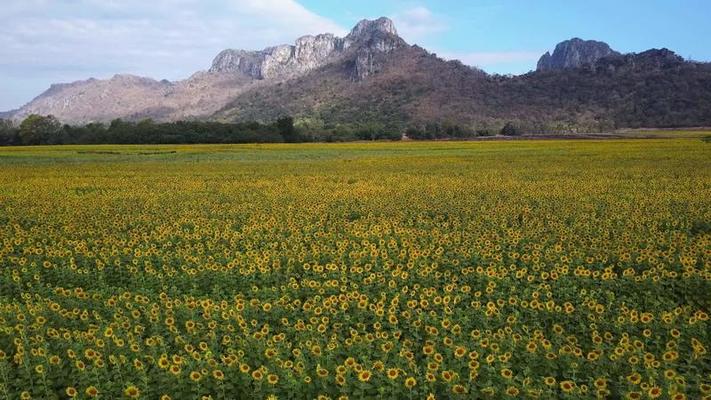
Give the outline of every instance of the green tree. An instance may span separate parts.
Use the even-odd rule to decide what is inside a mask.
[[[276,124],[278,132],[283,138],[285,142],[290,143],[294,143],[299,141],[299,136],[297,131],[294,125],[294,119],[288,115],[277,120]]]
[[[501,134],[505,136],[518,136],[520,133],[520,129],[512,123],[508,122],[501,130]]]
[[[18,135],[18,130],[11,120],[0,119],[0,146],[14,145],[18,144],[19,140]]]
[[[53,116],[44,116],[33,114],[25,119],[20,125],[19,134],[22,144],[28,145],[51,144],[59,144],[61,137],[62,127],[58,120]]]

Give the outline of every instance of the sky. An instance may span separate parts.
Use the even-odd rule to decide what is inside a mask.
[[[259,49],[276,44],[291,43],[301,35],[327,32],[344,35],[362,18],[392,17],[403,39],[448,59],[457,59],[491,73],[518,74],[533,70],[539,57],[559,42],[574,37],[606,41],[620,52],[637,52],[652,48],[668,47],[684,57],[711,62],[711,0],[360,0],[354,1],[312,0],[3,0],[0,9],[0,110],[10,110],[23,105],[55,83],[70,82],[92,77],[107,78],[117,73],[127,73],[161,79],[180,80],[209,67],[214,56],[224,48]]]

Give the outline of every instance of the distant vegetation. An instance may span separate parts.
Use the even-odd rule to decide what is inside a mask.
[[[0,119],[0,146],[78,144],[220,144],[265,143],[330,142],[341,142],[379,140],[400,140],[403,136],[415,140],[462,139],[500,135],[517,136],[524,134],[543,134],[575,132],[571,127],[517,122],[492,122],[475,127],[451,122],[414,123],[405,128],[397,124],[386,124],[375,121],[364,123],[328,124],[310,119],[295,120],[291,117],[282,117],[271,123],[249,122],[238,122],[230,123],[199,121],[184,121],[159,123],[149,119],[133,122],[116,119],[109,124],[91,123],[83,126],[63,125],[53,116],[31,115],[18,125],[9,120]]]
[[[109,124],[93,123],[82,126],[63,125],[53,116],[31,115],[18,125],[8,120],[0,120],[0,146],[29,145],[86,144],[206,144],[237,143],[326,142],[369,140],[401,140],[403,132],[412,139],[470,138],[480,136],[491,136],[498,133],[510,134],[511,124],[506,125],[504,129],[486,129],[476,130],[455,124],[441,123],[433,123],[410,127],[404,131],[400,128],[378,123],[317,125],[302,121],[295,122],[292,117],[282,117],[271,123],[247,122],[229,123],[198,121],[184,121],[164,123],[158,123],[148,119],[138,122],[132,122],[116,119]]]
[[[414,140],[463,140],[481,137],[504,136],[541,136],[569,134],[580,134],[616,131],[613,126],[602,125],[588,126],[586,130],[573,124],[517,121],[489,121],[475,126],[450,122],[413,123],[406,127],[396,124],[386,124],[375,121],[364,123],[326,123],[309,118],[296,120],[288,116],[280,118],[273,122],[263,123],[254,121],[232,123],[200,121],[158,122],[148,119],[136,122],[117,119],[108,124],[92,123],[83,126],[63,125],[53,116],[31,115],[18,125],[9,120],[0,119],[0,146],[56,145],[69,144],[225,144],[260,143],[342,142],[409,139]],[[646,137],[657,135],[678,137],[683,134],[699,137],[699,133],[676,131],[641,131],[633,133],[621,132],[623,136]]]
[[[284,117],[271,124],[261,124],[257,122],[237,123],[227,123],[196,121],[185,121],[166,123],[157,123],[149,119],[138,122],[130,122],[117,119],[108,124],[92,123],[82,126],[63,125],[53,116],[30,115],[18,126],[7,120],[0,120],[0,145],[45,145],[68,144],[187,144],[208,143],[212,144],[227,143],[268,143],[309,141],[294,126],[293,118]]]

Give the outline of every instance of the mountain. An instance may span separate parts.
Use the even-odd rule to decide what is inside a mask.
[[[641,53],[613,54],[601,58],[591,65],[559,71],[536,72],[513,78],[504,85],[509,97],[505,102],[507,106],[520,109],[527,105],[558,112],[563,109],[569,116],[561,120],[578,125],[583,125],[591,119],[618,128],[704,126],[711,124],[711,64],[686,61],[669,49],[653,49]]]
[[[69,84],[56,85],[11,115],[16,120],[33,113],[54,115],[65,123],[106,122],[116,118],[135,120],[150,118],[160,121],[203,119],[227,122],[271,122],[284,115],[293,116],[298,126],[309,132],[334,132],[339,130],[372,129],[403,131],[408,128],[497,132],[505,125],[514,125],[528,131],[597,131],[623,127],[711,126],[711,65],[686,61],[668,49],[651,50],[637,54],[620,54],[605,43],[574,38],[558,44],[553,52],[543,55],[536,71],[518,76],[491,75],[457,61],[446,61],[418,46],[407,44],[399,35],[391,19],[362,20],[343,38],[328,34],[301,37],[292,45],[282,45],[258,51],[224,50],[215,57],[210,68],[183,81],[173,82],[123,75],[104,80],[91,79]]]
[[[365,20],[358,23],[346,38],[339,38],[330,34],[300,37],[294,45],[282,45],[258,51],[226,50],[218,54],[208,71],[198,72],[188,79],[176,82],[163,81],[128,75],[117,75],[107,80],[90,79],[68,84],[56,84],[26,105],[11,114],[13,119],[22,119],[31,114],[52,115],[66,123],[105,122],[118,118],[133,120],[148,118],[159,120],[174,120],[196,118],[208,118],[245,90],[262,88],[266,86],[298,77],[320,67],[336,61],[346,54],[356,56],[350,70],[350,78],[360,81],[378,70],[377,56],[408,45],[398,36],[393,22],[385,17],[373,21]]]
[[[537,71],[554,71],[578,68],[595,64],[599,59],[610,56],[621,54],[611,49],[607,43],[590,40],[583,40],[579,38],[575,38],[561,42],[557,45],[552,55],[548,51],[538,60]]]
[[[273,120],[281,115],[293,115],[307,131],[347,126],[371,125],[400,130],[414,126],[424,130],[435,124],[442,129],[455,126],[472,131],[498,132],[506,123],[514,123],[523,130],[538,131],[600,131],[623,127],[644,127],[705,126],[711,124],[711,65],[687,62],[669,50],[652,50],[638,54],[623,55],[613,51],[595,61],[587,55],[579,58],[591,61],[564,69],[537,71],[514,77],[490,75],[455,61],[447,62],[417,46],[405,46],[393,50],[381,61],[378,73],[363,81],[354,82],[348,78],[353,56],[346,56],[282,85],[244,91],[214,116],[223,121]]]
[[[316,36],[305,36],[298,39],[294,45],[285,45],[268,48],[261,51],[225,50],[216,57],[209,72],[214,73],[234,73],[246,75],[254,79],[267,80],[282,80],[295,78],[336,60],[353,49],[359,54],[359,60],[351,71],[354,78],[363,79],[374,71],[369,61],[376,52],[386,53],[408,45],[398,35],[393,22],[385,17],[374,21],[363,20],[344,38],[339,38],[331,34],[324,34]]]
[[[244,76],[228,74],[212,74],[200,72],[185,80],[176,82],[162,81],[129,75],[116,75],[106,80],[90,79],[67,84],[56,84],[13,114],[13,119],[22,119],[31,114],[54,115],[64,123],[106,122],[116,118],[132,119],[153,118],[164,120],[171,120],[212,115],[222,105],[241,91],[254,84],[253,80]]]

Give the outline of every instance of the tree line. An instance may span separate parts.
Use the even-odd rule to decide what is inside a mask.
[[[194,144],[261,143],[300,142],[308,140],[295,127],[292,117],[283,117],[272,123],[264,124],[256,122],[238,123],[226,123],[202,121],[185,121],[158,123],[148,119],[137,122],[126,121],[119,119],[113,120],[110,124],[94,123],[75,126],[61,123],[53,116],[30,115],[18,125],[9,120],[0,120],[0,146],[23,145],[91,144]]]
[[[481,125],[476,128],[449,122],[436,122],[413,124],[406,128],[402,128],[374,123],[322,125],[305,124],[300,121],[296,123],[292,117],[282,117],[271,123],[249,122],[228,123],[205,121],[183,121],[159,123],[149,119],[136,122],[116,119],[108,124],[94,123],[83,125],[62,124],[53,116],[30,115],[18,125],[9,120],[0,119],[0,146],[82,144],[219,144],[264,143],[331,142],[383,140],[399,140],[405,137],[415,140],[464,139],[494,135],[515,136],[529,134],[571,131],[571,126],[560,126],[555,129],[548,125],[536,125],[528,123],[514,122]]]

